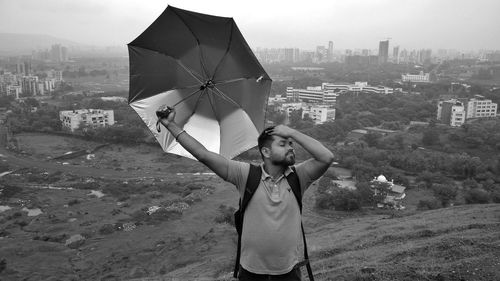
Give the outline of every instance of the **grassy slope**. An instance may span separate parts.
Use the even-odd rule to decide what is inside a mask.
[[[118,207],[116,198],[109,196],[98,198],[89,197],[86,190],[54,191],[25,189],[19,197],[39,202],[45,214],[37,218],[18,217],[8,221],[5,216],[1,223],[10,234],[7,238],[0,239],[1,256],[7,259],[7,269],[1,273],[8,280],[20,280],[29,276],[38,280],[70,280],[74,278],[78,280],[168,280],[173,277],[182,280],[193,280],[197,278],[230,279],[235,251],[236,235],[231,225],[213,223],[221,204],[237,206],[237,195],[230,185],[216,178],[207,179],[204,183],[215,187],[215,191],[201,201],[194,204],[179,217],[141,225],[129,232],[119,231],[102,235],[98,231],[104,224],[130,220],[130,215],[141,208],[154,205],[168,198],[173,181],[184,183],[190,179],[175,178],[173,174],[166,174],[167,180],[164,189],[158,189],[165,196],[157,200],[147,195],[131,195],[127,207]],[[411,208],[405,212],[380,212],[368,211],[364,213],[323,212],[319,213],[314,210],[314,186],[304,197],[304,218],[313,267],[317,280],[500,280],[500,204],[466,205],[418,213]],[[71,235],[85,232],[93,232],[79,249],[70,249],[64,246],[64,239],[60,243],[33,239],[34,235],[56,237],[61,234]],[[22,229],[15,227],[14,220],[24,220],[30,223]],[[63,206],[75,198],[82,202],[71,206]],[[115,152],[104,150],[104,155],[118,157]],[[127,161],[138,158],[125,152]],[[129,167],[138,163],[118,161]],[[77,218],[76,222],[68,222],[69,218]],[[418,197],[409,193],[408,197]]]

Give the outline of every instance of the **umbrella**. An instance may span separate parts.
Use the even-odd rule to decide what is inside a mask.
[[[156,110],[165,105],[174,106],[176,110],[176,122],[208,149],[230,159],[256,145],[258,135],[263,129],[267,102],[272,81],[251,50],[232,18],[213,16],[180,9],[169,5],[164,12],[141,34],[128,45],[130,65],[130,90],[128,102],[146,124],[162,147],[167,152],[193,158],[175,139],[166,129],[158,131],[156,127],[157,119]]]

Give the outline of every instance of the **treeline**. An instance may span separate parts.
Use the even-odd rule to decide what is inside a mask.
[[[86,99],[75,101],[67,101],[66,105],[60,107],[45,105],[41,105],[35,98],[28,98],[22,103],[16,103],[11,100],[6,103],[11,111],[7,119],[7,124],[13,134],[25,132],[49,132],[60,133],[65,132],[70,133],[63,127],[58,114],[61,110],[84,109],[90,108],[97,109],[112,109],[114,112],[115,125],[103,127],[82,126],[72,133],[85,139],[95,141],[130,144],[155,142],[153,137],[140,118],[128,104],[123,102],[107,101],[97,98]]]
[[[104,76],[108,76],[109,74],[107,70],[103,69],[95,69],[88,71],[87,71],[85,67],[80,67],[79,69],[74,71],[68,70],[64,70],[62,74],[64,78],[73,78],[84,77],[91,76],[89,77]]]

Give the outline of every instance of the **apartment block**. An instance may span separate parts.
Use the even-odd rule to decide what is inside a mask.
[[[463,102],[456,99],[453,99],[445,101],[439,101],[438,106],[437,119],[441,121],[442,123],[447,124],[454,127],[458,127],[464,124],[466,119],[466,110]]]
[[[73,131],[80,127],[82,123],[91,126],[102,127],[112,125],[115,123],[114,118],[114,110],[88,109],[80,109],[78,110],[74,110],[60,111],[59,115],[63,126],[71,131]]]
[[[498,105],[490,100],[476,94],[476,97],[471,99],[467,103],[467,118],[480,118],[497,117],[497,111]]]
[[[335,114],[336,110],[335,109],[325,105],[319,105],[317,106],[310,106],[306,108],[303,109],[302,114],[302,118],[304,118],[306,114],[316,123],[314,124],[320,124],[324,123],[328,121],[334,121],[335,119]]]

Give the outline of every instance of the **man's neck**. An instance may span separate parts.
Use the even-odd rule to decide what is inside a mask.
[[[264,162],[264,170],[274,179],[276,179],[282,175],[283,175],[286,169],[286,167],[274,165],[269,163]]]

